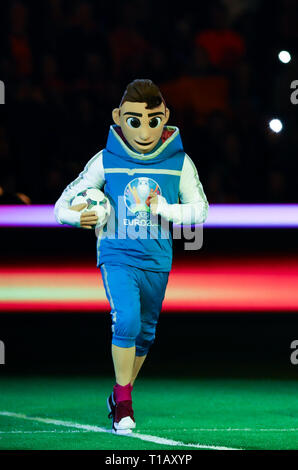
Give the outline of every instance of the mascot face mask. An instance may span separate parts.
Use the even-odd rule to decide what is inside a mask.
[[[119,125],[125,138],[131,147],[138,152],[143,153],[150,153],[158,143],[162,134],[164,125],[166,124],[169,118],[169,111],[163,102],[158,106],[152,109],[147,109],[147,102],[136,102],[124,101],[120,108],[115,108],[112,113],[115,124]]]

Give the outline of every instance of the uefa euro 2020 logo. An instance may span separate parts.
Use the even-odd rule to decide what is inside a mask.
[[[161,190],[157,182],[150,178],[146,177],[138,177],[129,182],[126,187],[124,193],[124,198],[126,206],[138,219],[148,219],[150,216],[150,207],[148,197],[154,195],[161,195]]]

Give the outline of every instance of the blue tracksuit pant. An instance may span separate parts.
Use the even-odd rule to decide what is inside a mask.
[[[165,293],[168,280],[169,272],[161,272],[145,270],[132,266],[121,264],[114,264],[103,263],[100,267],[107,297],[111,306],[112,328],[112,344],[125,348],[136,346],[136,355],[141,356],[146,355],[155,338],[155,332]]]

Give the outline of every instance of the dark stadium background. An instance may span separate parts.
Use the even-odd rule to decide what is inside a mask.
[[[171,112],[170,124],[180,127],[185,149],[196,164],[209,203],[297,203],[297,108],[290,101],[290,83],[298,77],[297,54],[298,4],[294,1],[261,1],[185,2],[177,8],[167,2],[146,1],[111,2],[54,0],[32,1],[4,2],[0,19],[0,78],[5,84],[6,105],[1,106],[0,139],[0,204],[54,204],[67,184],[74,179],[92,155],[104,147],[111,119],[111,110],[118,105],[126,85],[135,78],[150,78],[160,86]],[[156,341],[141,374],[210,375],[296,375],[298,369],[290,363],[290,342],[297,338],[297,312],[207,312],[187,313],[180,311],[161,315]],[[110,339],[110,318],[108,313],[36,312],[0,312],[0,339],[6,344],[6,365],[1,367],[1,373],[26,373],[35,372],[111,374]],[[95,237],[90,231],[61,229],[21,228],[1,228],[0,260],[15,267],[37,260],[46,266],[48,261],[81,260],[95,262]],[[182,241],[175,243],[174,258],[198,263],[211,256],[233,257],[271,255],[297,256],[297,229],[205,229],[203,248],[194,254],[183,250]],[[216,56],[216,32],[225,25],[231,33],[230,55]],[[280,117],[285,129],[278,135],[270,131],[268,124],[272,117]],[[278,51],[291,50],[292,60],[287,66],[277,59]],[[197,86],[215,99],[205,101],[196,95]],[[183,101],[185,76],[194,84]],[[206,39],[205,30],[211,30],[213,39]]]

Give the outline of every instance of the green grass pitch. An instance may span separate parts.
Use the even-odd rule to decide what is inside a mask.
[[[0,450],[24,449],[41,450],[148,450],[207,449],[228,448],[250,450],[279,450],[298,449],[298,384],[296,380],[260,379],[239,379],[207,378],[201,379],[139,378],[132,393],[137,426],[134,438],[114,435],[110,433],[110,422],[107,417],[106,399],[113,385],[113,378],[77,376],[62,377],[52,376],[12,376],[1,376],[0,381]]]

